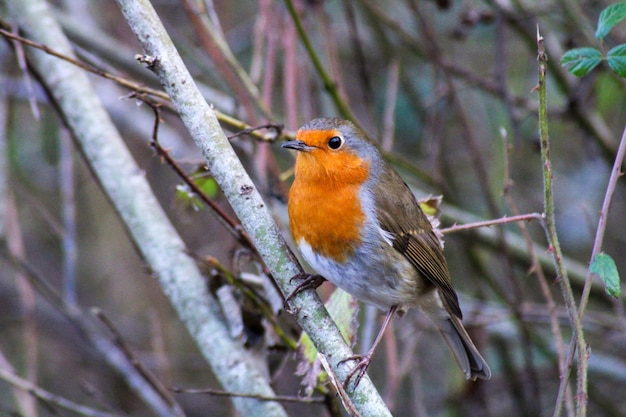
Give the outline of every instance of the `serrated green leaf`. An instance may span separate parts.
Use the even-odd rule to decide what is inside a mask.
[[[605,284],[607,294],[614,297],[618,298],[621,293],[619,274],[614,260],[608,255],[604,253],[599,253],[594,258],[590,266],[590,272],[597,275]]]
[[[621,77],[626,77],[626,44],[622,44],[615,47],[610,50],[607,55],[607,62],[611,69]]]
[[[614,4],[610,5],[601,12],[599,17],[597,30],[595,36],[598,39],[603,39],[615,25],[626,18],[626,2],[621,2]]]
[[[597,49],[589,47],[582,48],[578,48],[567,51],[560,60],[561,65],[568,68],[568,72],[576,76],[581,77],[587,74],[601,62],[603,58],[602,53]]]

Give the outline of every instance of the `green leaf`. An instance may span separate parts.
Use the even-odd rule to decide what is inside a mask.
[[[186,184],[180,184],[176,186],[176,200],[185,208],[189,208],[197,211],[205,208],[205,204],[199,196]],[[218,195],[219,187],[214,178],[206,174],[206,171],[199,171],[200,173],[193,174],[192,179],[196,185],[204,194],[210,198],[214,198]]]
[[[214,198],[217,196],[219,188],[214,178],[210,176],[204,175],[205,176],[200,176],[194,179],[194,181],[199,188],[209,197]]]
[[[607,294],[614,297],[618,298],[621,292],[620,283],[620,279],[615,262],[610,256],[604,253],[599,253],[594,258],[590,266],[590,272],[597,275],[598,277],[602,279],[605,284]]]
[[[183,208],[188,209],[192,209],[195,211],[199,210],[203,208],[203,202],[198,198],[196,194],[192,192],[188,185],[184,184],[180,184],[176,186],[176,195],[175,193],[176,200]]]
[[[603,39],[615,25],[626,18],[626,2],[621,2],[610,5],[601,12],[599,17],[597,30],[594,36],[598,39]]]
[[[607,62],[611,69],[621,77],[626,77],[626,44],[622,44],[615,47],[610,50],[607,55]]]
[[[587,74],[601,62],[603,58],[602,53],[597,49],[589,47],[582,48],[578,48],[567,51],[562,57],[560,62],[562,66],[567,67],[570,73],[576,76],[581,77]]]

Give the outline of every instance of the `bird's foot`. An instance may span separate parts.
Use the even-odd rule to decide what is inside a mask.
[[[288,306],[288,302],[299,293],[306,290],[311,289],[315,290],[327,280],[320,275],[314,274],[303,273],[299,273],[290,279],[290,283],[296,280],[302,280],[285,298],[284,302],[284,306],[285,310],[290,311]]]
[[[372,358],[373,352],[371,351],[364,355],[354,355],[339,361],[338,365],[342,364],[349,361],[355,361],[356,364],[352,370],[348,374],[343,384],[344,389],[347,389],[351,381],[354,377],[354,389],[358,386],[362,378],[365,374],[370,364]]]

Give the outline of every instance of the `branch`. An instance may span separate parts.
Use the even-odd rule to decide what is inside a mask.
[[[525,222],[533,220],[536,220],[543,224],[544,220],[544,216],[539,213],[529,213],[527,214],[511,216],[505,216],[499,219],[482,221],[459,225],[454,225],[450,227],[439,229],[443,233],[449,233],[468,230],[483,227],[489,227],[494,225],[498,225],[516,222]]]
[[[50,92],[51,97],[71,130],[84,156],[121,218],[139,250],[159,281],[165,293],[222,385],[226,390],[236,392],[250,392],[268,396],[274,395],[261,367],[241,344],[231,338],[216,301],[208,292],[204,279],[193,259],[189,256],[182,240],[166,216],[151,189],[142,170],[138,167],[96,95],[85,73],[76,67],[40,51],[31,49],[26,51],[31,64]],[[30,0],[16,1],[0,0],[6,20],[15,21],[22,32],[35,42],[50,45],[64,55],[74,57],[70,44],[58,25],[45,0]],[[238,398],[233,400],[238,413],[244,415],[286,416],[284,409],[277,403]]]
[[[281,402],[304,403],[309,404],[320,403],[324,403],[326,399],[319,397],[312,397],[310,398],[294,396],[285,396],[265,397],[251,394],[226,392],[209,388],[203,388],[197,389],[176,387],[172,387],[171,390],[176,393],[189,394],[204,394],[216,396],[233,397],[239,397],[254,398],[263,401],[277,401]]]
[[[77,305],[67,303],[64,299],[31,265],[15,256],[6,248],[0,248],[0,253],[13,267],[16,273],[23,274],[33,288],[68,320],[71,325],[75,327],[104,358],[109,365],[121,376],[129,387],[139,394],[145,403],[149,405],[157,416],[168,417],[180,417],[184,415],[180,406],[171,396],[165,395],[158,391],[154,383],[138,370],[136,364],[132,363],[124,350],[101,334],[100,329],[93,320],[93,316],[80,309]]]
[[[622,174],[621,167],[626,151],[626,127],[625,129],[618,148],[601,211],[591,256],[590,263],[601,250],[602,246],[608,213],[617,181]],[[578,317],[582,320],[587,304],[592,285],[594,281],[590,270],[588,270],[579,307]],[[566,360],[566,367],[562,379],[566,382],[569,378],[569,374],[576,350],[577,338],[572,337]],[[563,381],[559,387],[554,416],[558,416],[561,408],[567,384]]]
[[[517,261],[525,266],[531,259],[528,252],[528,246],[522,237],[517,233],[505,229],[504,236],[511,255]],[[441,221],[447,223],[480,224],[485,220],[469,213],[449,204],[445,204],[442,208]],[[567,270],[569,279],[578,284],[583,285],[588,266],[564,255],[562,262]],[[473,233],[473,238],[490,246],[496,248],[498,247],[499,238],[495,230],[491,228],[482,227],[474,229]],[[546,270],[554,270],[553,257],[549,255],[548,250],[545,246],[533,242],[532,247],[542,268]],[[592,281],[592,289],[601,291],[602,287],[598,281]],[[448,233],[453,231],[453,228],[443,229]],[[543,220],[540,224],[544,224]],[[514,218],[514,216],[508,218]]]
[[[242,165],[220,127],[214,112],[201,95],[162,24],[148,0],[117,0],[122,12],[143,48],[146,55],[153,63],[150,67],[156,74],[169,95],[188,131],[202,152],[211,173],[224,193],[275,279],[284,293],[290,293],[296,286],[289,280],[300,272],[288,251],[286,244],[267,207]],[[294,297],[297,321],[310,337],[320,353],[328,358],[333,372],[343,381],[347,375],[350,367],[338,366],[338,361],[353,355],[317,295],[307,290]],[[348,393],[356,409],[364,416],[378,416],[391,415],[368,377],[364,378],[355,390],[352,386]],[[245,392],[244,388],[233,391]]]
[[[273,119],[271,113],[262,101],[258,90],[248,74],[240,65],[230,48],[219,26],[210,19],[205,6],[199,1],[183,0],[180,2],[195,29],[199,41],[205,50],[209,54],[226,83],[236,92],[236,96],[242,101],[248,115],[249,120],[255,120],[254,106],[269,120]]]
[[[23,391],[27,392],[41,401],[53,406],[67,410],[86,417],[119,417],[119,414],[115,414],[97,410],[71,401],[63,397],[54,394],[41,388],[22,378],[0,367],[0,379],[4,380]]]
[[[596,255],[602,251],[602,248],[609,210],[618,180],[623,174],[621,168],[626,152],[626,126],[622,135],[607,187],[602,207],[600,212],[597,230],[590,260],[590,265]],[[585,311],[594,276],[589,271],[584,286],[579,307],[579,314],[581,318]]]
[[[538,84],[535,88],[539,96],[539,129],[543,172],[544,194],[544,209],[546,220],[546,235],[553,257],[554,266],[557,274],[558,281],[568,312],[578,351],[579,362],[578,367],[578,384],[576,398],[576,416],[581,417],[586,416],[587,392],[587,349],[583,332],[582,324],[566,270],[562,262],[563,256],[557,234],[554,210],[552,172],[550,154],[550,146],[548,130],[546,89],[547,57],[545,50],[544,41],[537,26],[537,37],[539,72],[539,79]],[[566,374],[561,376],[561,386],[567,384],[568,369],[565,369]],[[561,401],[558,401],[556,409],[560,408]]]
[[[169,102],[169,97],[165,92],[151,88],[139,82],[114,74],[90,64],[81,61],[73,56],[60,52],[59,50],[12,33],[1,27],[7,27],[5,22],[0,21],[0,33],[7,38],[43,51],[51,55],[86,71],[112,81],[121,86],[129,89],[138,95],[144,94],[164,100]],[[262,134],[252,126],[236,118],[218,110],[214,110],[220,122],[225,124],[234,130],[243,131],[261,141],[273,141],[282,134],[282,129],[280,132],[276,128],[274,133]],[[168,103],[163,103],[164,107],[171,110],[171,105]]]

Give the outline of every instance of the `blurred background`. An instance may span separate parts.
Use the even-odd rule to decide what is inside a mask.
[[[626,41],[626,23],[619,24],[602,43],[593,37],[599,14],[610,1],[400,0],[273,1],[157,0],[152,2],[208,102],[222,112],[247,125],[283,124],[286,137],[308,120],[322,115],[352,118],[375,139],[418,196],[443,195],[443,226],[543,211],[543,181],[537,118],[537,26],[545,40],[548,62],[548,108],[557,228],[576,301],[580,298],[610,172],[626,120],[626,84],[603,64],[583,79],[571,76],[558,63],[565,50],[588,45],[605,50]],[[2,255],[0,262],[0,364],[58,396],[123,415],[152,415],[72,316],[58,306],[67,303],[90,315],[95,307],[110,320],[138,359],[168,387],[221,389],[154,279],[36,78],[24,72],[11,41],[0,42],[0,140]],[[542,229],[536,222],[527,222],[524,230],[536,245],[529,248],[517,224],[446,234],[446,253],[468,329],[495,374],[491,381],[466,382],[434,328],[415,310],[394,323],[368,372],[395,415],[464,416],[552,416],[560,384],[558,359],[567,351],[572,331]],[[191,253],[202,259],[211,256],[233,271],[246,270],[239,245],[204,206],[193,208],[180,178],[149,147],[155,117],[150,107],[129,96],[131,90],[94,74],[89,78]],[[83,62],[142,85],[161,88],[154,76],[134,59],[142,50],[113,1],[51,1],[58,19]],[[603,283],[595,282],[582,324],[589,347],[588,414],[595,416],[626,416],[626,319],[623,302],[606,296]],[[283,230],[288,235],[285,205],[294,155],[281,149],[274,127],[231,139]],[[203,159],[175,114],[163,109],[159,141],[190,175],[202,167]],[[298,360],[293,351],[265,339],[260,348],[267,354],[276,393],[297,396],[303,392],[295,372]],[[626,268],[625,250],[626,188],[622,179],[615,190],[603,247],[623,273]],[[15,393],[6,381],[0,381],[0,415],[56,415],[58,408]],[[229,398],[178,392],[174,396],[187,416],[234,414]],[[380,313],[361,308],[361,335],[355,350],[367,349],[380,324]],[[324,404],[285,403],[289,415],[312,416],[333,415]],[[575,376],[565,395],[563,415],[574,415]],[[283,311],[280,318],[295,337],[297,328]],[[209,193],[227,211],[231,211],[218,190]],[[228,135],[240,131],[235,123],[223,123]],[[319,291],[326,298],[334,288],[326,283]],[[297,25],[286,4],[292,4],[299,19]],[[310,48],[304,48],[299,24]],[[112,341],[110,331],[97,333]]]

